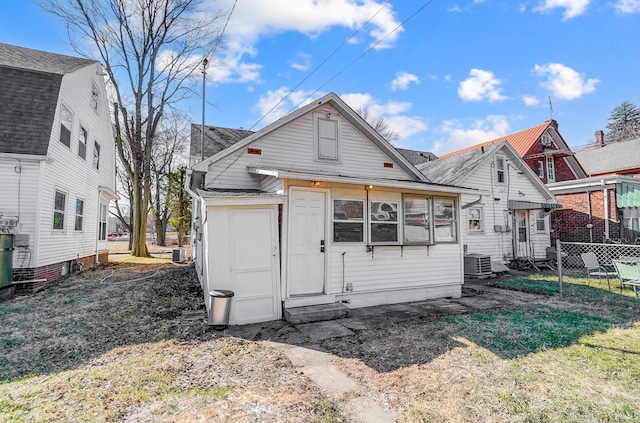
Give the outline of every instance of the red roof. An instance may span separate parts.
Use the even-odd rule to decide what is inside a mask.
[[[467,151],[474,150],[483,146],[487,146],[493,144],[503,141],[507,141],[521,157],[524,157],[531,148],[538,140],[546,129],[556,122],[549,120],[543,124],[492,140],[471,146],[455,151],[441,155],[438,157],[443,158],[456,155]]]

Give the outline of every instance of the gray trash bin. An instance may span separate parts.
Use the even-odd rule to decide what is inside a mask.
[[[229,290],[213,290],[209,292],[210,298],[210,303],[208,321],[209,325],[213,326],[214,329],[221,330],[227,328],[229,324],[229,319],[231,303],[234,292]]]

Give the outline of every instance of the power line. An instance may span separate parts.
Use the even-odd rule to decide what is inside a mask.
[[[343,47],[352,39],[368,24],[389,4],[389,0],[382,5],[382,7],[375,13],[365,22],[349,37],[341,44],[331,53],[317,66],[304,78],[281,99],[268,111],[249,128],[250,131],[252,129],[272,112],[281,104],[298,88],[306,81],[330,59]]]

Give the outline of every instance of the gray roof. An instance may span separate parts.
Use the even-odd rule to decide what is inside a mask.
[[[417,165],[418,169],[433,182],[449,185],[457,185],[466,178],[470,172],[484,160],[489,155],[503,146],[502,142],[481,147],[451,156],[424,163]]]
[[[594,175],[612,173],[624,173],[624,171],[640,168],[640,138],[636,139],[609,143],[601,147],[591,147],[575,153],[577,159],[589,175]]]
[[[72,72],[90,65],[97,62],[93,60],[63,55],[31,49],[0,43],[0,66],[4,66],[9,67],[62,75]]]
[[[409,162],[415,166],[419,164],[435,160],[439,159],[436,155],[430,152],[426,152],[413,150],[398,148],[395,149],[406,158]]]
[[[204,157],[207,158],[212,156],[254,133],[253,131],[241,129],[235,129],[212,126],[205,125],[205,130],[204,149],[205,153]],[[201,143],[202,145],[201,130],[202,126],[198,124],[191,124],[190,158],[201,158]]]
[[[46,155],[48,148],[62,78],[64,74],[97,63],[94,61],[24,48],[0,43],[0,102],[3,106],[3,111],[0,115],[0,153],[39,155]]]

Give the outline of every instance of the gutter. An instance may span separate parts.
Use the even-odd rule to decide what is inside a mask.
[[[481,203],[482,199],[483,199],[483,195],[479,195],[479,198],[476,200],[472,202],[461,206],[461,210],[462,208],[463,210],[478,204]]]

